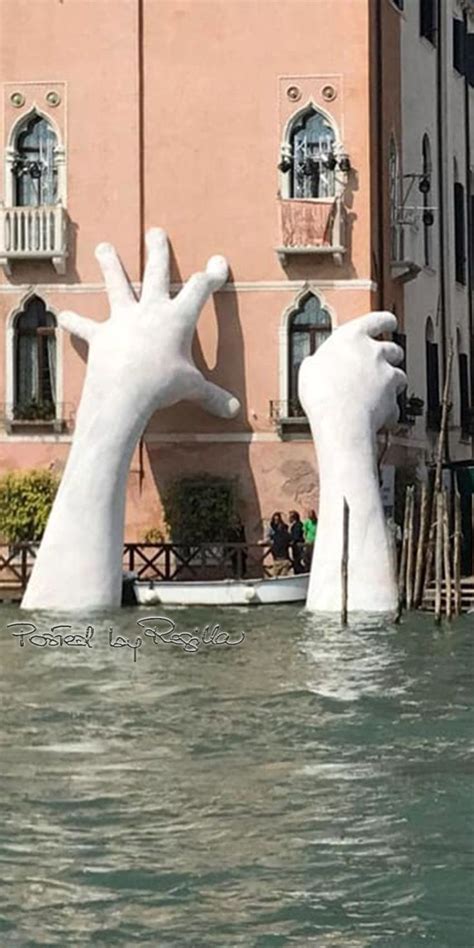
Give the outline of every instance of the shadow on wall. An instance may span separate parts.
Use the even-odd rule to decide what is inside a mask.
[[[238,511],[245,525],[248,540],[261,539],[261,510],[250,459],[251,440],[228,441],[224,438],[235,432],[241,437],[250,436],[252,429],[249,422],[245,375],[244,344],[237,295],[234,291],[227,290],[214,296],[213,301],[217,323],[217,343],[214,369],[207,366],[198,334],[194,338],[193,352],[196,364],[208,380],[226,388],[238,397],[241,403],[241,413],[233,420],[214,418],[194,403],[183,402],[154,416],[149,425],[144,439],[149,469],[160,499],[172,482],[183,477],[205,473],[234,480]],[[208,437],[225,436],[216,440],[186,441],[185,436],[203,432]],[[175,434],[181,435],[183,439],[171,440]],[[141,493],[145,493],[146,485],[142,482]],[[172,279],[181,281],[181,277],[174,274]],[[175,273],[178,268],[174,260]]]

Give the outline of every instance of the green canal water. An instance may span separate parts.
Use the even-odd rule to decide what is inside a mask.
[[[343,631],[330,623],[316,622],[295,606],[243,610],[167,610],[182,644],[165,641],[172,624],[150,622],[161,610],[128,609],[115,614],[86,616],[74,622],[74,631],[84,633],[88,623],[96,630],[86,645],[45,646],[46,639],[21,639],[8,624],[32,618],[12,607],[1,609],[0,948],[111,946],[294,948],[472,948],[474,942],[472,851],[473,788],[470,755],[474,730],[472,716],[473,616],[437,630],[429,616],[415,616],[394,627],[369,619]],[[235,644],[207,644],[185,652],[186,633],[209,625],[208,640],[216,622]],[[43,614],[33,617],[42,635],[58,620]],[[143,644],[131,649],[139,633]]]

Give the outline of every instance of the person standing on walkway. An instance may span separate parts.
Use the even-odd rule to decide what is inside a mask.
[[[304,539],[304,564],[306,571],[310,570],[314,546],[317,534],[317,528],[318,520],[314,509],[309,509],[307,512],[307,516],[303,523]]]
[[[268,533],[267,540],[271,545],[271,551],[273,559],[272,572],[272,576],[283,576],[288,574],[291,568],[291,561],[289,558],[289,550],[291,543],[291,539],[287,524],[283,520],[282,516],[280,512],[275,512],[271,519]]]
[[[304,530],[299,513],[292,509],[289,513],[289,521],[290,525],[289,530],[291,541],[292,558],[294,573],[297,574],[304,572],[305,568],[302,561],[304,550]]]

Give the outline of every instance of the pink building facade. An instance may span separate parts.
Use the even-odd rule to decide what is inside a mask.
[[[113,241],[136,288],[143,268],[143,229],[156,224],[168,230],[172,249],[173,290],[217,252],[227,256],[232,278],[201,315],[196,342],[197,359],[212,380],[232,390],[241,399],[242,413],[232,421],[216,420],[187,402],[153,417],[136,452],[129,478],[126,537],[134,541],[163,524],[162,493],[175,478],[208,472],[232,479],[249,536],[257,538],[274,509],[318,507],[318,477],[313,445],[297,400],[295,381],[300,359],[322,342],[331,328],[380,305],[377,260],[383,216],[377,214],[376,120],[371,67],[372,11],[367,0],[281,0],[277,3],[231,0],[61,0],[4,0],[0,7],[2,118],[4,169],[0,240],[0,387],[2,391],[1,471],[49,466],[60,472],[68,455],[87,355],[85,350],[54,327],[56,314],[66,308],[100,320],[107,316],[107,301],[93,250],[99,241]],[[388,45],[397,44],[397,16]],[[390,101],[397,113],[396,89]]]

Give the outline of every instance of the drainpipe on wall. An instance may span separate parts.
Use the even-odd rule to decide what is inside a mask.
[[[138,280],[141,281],[143,275],[144,263],[145,190],[144,175],[145,171],[144,150],[144,13],[143,0],[137,0],[137,68],[138,114],[137,118],[138,124],[138,191],[139,251],[139,271]]]
[[[382,11],[382,0],[375,0],[375,48],[376,72],[376,130],[377,152],[377,197],[378,207],[377,218],[378,290],[378,306],[380,310],[385,310],[385,251],[384,228],[384,207],[385,203],[384,172],[383,110],[383,71],[382,50],[383,34]]]
[[[465,145],[465,164],[467,219],[467,276],[469,343],[470,381],[470,406],[474,409],[474,343],[473,294],[474,289],[473,282],[473,256],[474,250],[471,245],[473,229],[471,198],[471,151],[470,128],[470,95],[467,71],[465,69],[464,82],[464,105]],[[464,35],[467,36],[468,28],[468,18],[466,9],[463,14],[464,24]]]
[[[447,304],[445,260],[446,256],[445,209],[447,208],[445,180],[445,138],[443,98],[444,94],[443,69],[445,58],[443,47],[445,40],[444,33],[441,28],[443,9],[443,0],[438,0],[437,13],[437,54],[436,85],[437,127],[437,159],[439,210],[439,291],[443,388],[445,383],[447,366],[446,317]],[[449,440],[449,425],[446,425],[445,454],[446,462],[450,459]]]
[[[144,238],[145,216],[145,163],[144,146],[145,142],[144,135],[144,10],[143,6],[144,0],[137,0],[137,91],[138,95],[137,112],[138,134],[138,224],[139,232],[138,237],[139,243],[138,266],[138,282],[142,282],[145,262],[145,247]],[[138,455],[139,461],[138,479],[139,493],[141,493],[145,475],[144,468],[144,433],[140,439]]]

